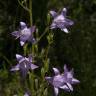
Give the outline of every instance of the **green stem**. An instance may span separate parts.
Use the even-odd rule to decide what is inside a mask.
[[[26,57],[27,53],[27,48],[28,44],[26,43],[23,48],[24,50],[24,54]]]
[[[32,16],[32,0],[29,0],[29,8],[30,12],[29,10],[30,21],[30,25],[31,27],[33,23]],[[32,48],[33,56],[34,54],[34,46],[33,44]],[[32,33],[32,35],[33,35],[33,34]]]
[[[34,83],[34,78],[35,80],[34,73],[33,72],[29,74],[29,80],[30,86],[33,96],[35,96]]]
[[[33,24],[32,13],[32,0],[29,0],[29,16],[30,20],[29,18],[30,22],[30,26],[34,25]],[[31,80],[31,85],[32,83],[31,87],[31,91],[32,89],[33,96],[35,95],[34,84],[34,75],[33,71],[30,75],[29,73],[29,80]],[[32,54],[34,57],[34,45],[32,45]],[[33,34],[32,33],[32,35],[33,35]],[[33,59],[34,59],[34,58],[33,57]]]
[[[32,17],[32,0],[29,0],[29,11],[30,21],[30,25],[31,27],[33,22]]]
[[[18,2],[25,10],[29,12],[30,10],[26,7],[18,0]]]
[[[8,64],[12,65],[12,63],[8,60],[6,56],[2,55],[3,58]]]
[[[48,31],[48,28],[50,27],[46,28],[44,32],[42,34],[38,39],[36,42],[37,44],[41,39]]]

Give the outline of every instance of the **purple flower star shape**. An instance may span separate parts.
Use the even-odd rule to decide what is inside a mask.
[[[69,73],[72,75],[71,72],[67,73],[65,72],[69,72],[67,70],[63,71],[66,73],[60,74],[60,73],[58,69],[57,68],[53,68],[55,75],[56,76],[50,77],[45,77],[45,78],[50,84],[54,86],[54,90],[55,96],[57,96],[59,92],[59,88],[64,90],[67,91],[73,91],[73,88],[71,84],[79,83],[79,80],[78,80],[74,78],[71,76],[68,77]],[[69,77],[72,77],[71,79],[71,81]],[[66,67],[66,69],[67,69],[67,68]],[[65,74],[66,74],[66,75],[65,76]]]
[[[57,68],[53,68],[55,75],[56,76],[50,77],[45,77],[45,78],[50,84],[54,86],[54,90],[55,96],[58,96],[59,90],[59,88],[66,90],[69,90],[68,86],[66,85],[64,79],[63,74],[62,76]]]
[[[11,69],[11,71],[18,71],[19,70],[22,76],[25,77],[26,77],[27,74],[29,70],[33,70],[37,68],[38,68],[38,66],[33,64],[32,63],[32,56],[27,57],[29,58],[25,57],[24,57],[18,54],[16,54],[17,61],[20,62],[18,64]]]
[[[66,33],[69,33],[67,27],[73,25],[73,21],[71,21],[71,20],[66,18],[66,14],[67,10],[68,9],[64,8],[63,9],[60,14],[59,14],[54,11],[50,11],[51,16],[52,14],[53,19],[52,23],[50,27],[52,28],[50,29],[59,28]]]
[[[29,28],[27,26],[25,23],[26,22],[20,22],[20,29],[17,31],[12,32],[12,35],[16,37],[17,38],[15,39],[20,38],[20,43],[22,47],[24,45],[26,41],[28,41],[32,43],[35,41],[34,36],[33,38],[33,33],[35,30],[35,26],[33,26]]]

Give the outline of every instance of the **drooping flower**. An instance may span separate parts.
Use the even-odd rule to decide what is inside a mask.
[[[26,41],[28,41],[32,43],[35,41],[34,36],[33,38],[33,33],[35,30],[35,26],[33,26],[29,28],[27,26],[24,22],[20,22],[20,29],[17,31],[12,32],[12,35],[16,37],[17,38],[15,39],[20,38],[20,43],[22,47],[24,45]]]
[[[25,77],[26,77],[27,73],[29,70],[33,70],[37,68],[38,68],[38,66],[33,64],[32,63],[32,57],[30,55],[27,59],[27,57],[24,57],[18,54],[16,54],[16,58],[18,62],[19,63],[10,70],[13,71],[18,71],[19,70],[22,76]]]
[[[54,11],[50,11],[51,16],[52,14],[53,19],[52,23],[50,27],[52,28],[50,29],[59,28],[66,33],[69,33],[67,27],[73,25],[73,21],[69,19],[66,18],[66,14],[67,10],[68,9],[64,8],[63,9],[60,14],[59,14]]]
[[[78,80],[74,78],[73,78],[72,74],[73,75],[72,73],[71,76],[68,77],[68,76],[70,72],[68,73],[66,72],[68,72],[66,67],[66,70],[63,72],[65,73],[60,74],[59,70],[57,68],[53,68],[55,75],[56,76],[50,77],[45,77],[45,78],[50,84],[54,86],[54,90],[55,96],[57,96],[59,92],[59,88],[64,90],[67,91],[73,91],[73,88],[71,84],[80,83],[79,82],[79,80]],[[70,81],[70,78],[69,77],[72,77]],[[74,82],[75,83],[73,83],[73,82]]]

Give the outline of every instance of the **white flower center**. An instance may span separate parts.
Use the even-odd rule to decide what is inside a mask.
[[[30,36],[31,35],[31,31],[27,28],[23,28],[25,29],[21,30],[21,35]]]
[[[27,67],[25,63],[24,67],[25,65],[25,69]]]
[[[57,16],[54,20],[54,22],[64,21],[65,19],[63,15],[61,15]]]
[[[68,76],[66,77],[71,79],[73,77],[71,73],[69,73],[66,75]]]

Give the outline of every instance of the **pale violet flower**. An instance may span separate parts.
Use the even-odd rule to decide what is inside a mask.
[[[64,66],[65,69],[64,69],[64,73],[60,74],[59,70],[57,68],[53,68],[55,74],[55,76],[52,77],[45,77],[46,80],[51,84],[54,86],[54,93],[55,93],[55,96],[57,96],[59,92],[59,88],[65,90],[65,91],[69,91],[70,92],[70,91],[73,91],[73,87],[72,87],[72,84],[79,83],[79,80],[75,79],[75,78],[73,78],[73,74],[71,74],[71,71],[67,71],[67,68],[66,65]],[[65,67],[66,67],[66,68]],[[70,75],[69,74],[70,74]]]
[[[30,55],[27,59],[27,57],[24,57],[18,54],[16,54],[16,58],[18,62],[19,63],[10,70],[13,71],[18,71],[19,70],[22,76],[25,77],[26,77],[27,73],[29,70],[33,70],[37,68],[38,68],[38,66],[33,64],[32,63],[32,57]]]
[[[35,31],[35,26],[33,26],[29,28],[26,26],[25,22],[20,22],[20,29],[17,31],[12,32],[12,35],[16,37],[17,38],[15,39],[20,38],[20,43],[22,47],[24,45],[26,41],[33,43],[35,40],[33,36],[33,32]]]
[[[70,33],[69,32],[67,28],[69,26],[73,25],[73,21],[71,21],[71,20],[66,18],[66,14],[67,10],[68,9],[64,8],[63,9],[60,14],[59,14],[54,11],[50,11],[51,16],[52,14],[53,19],[52,23],[50,27],[51,29],[58,28],[59,28],[66,33]]]

